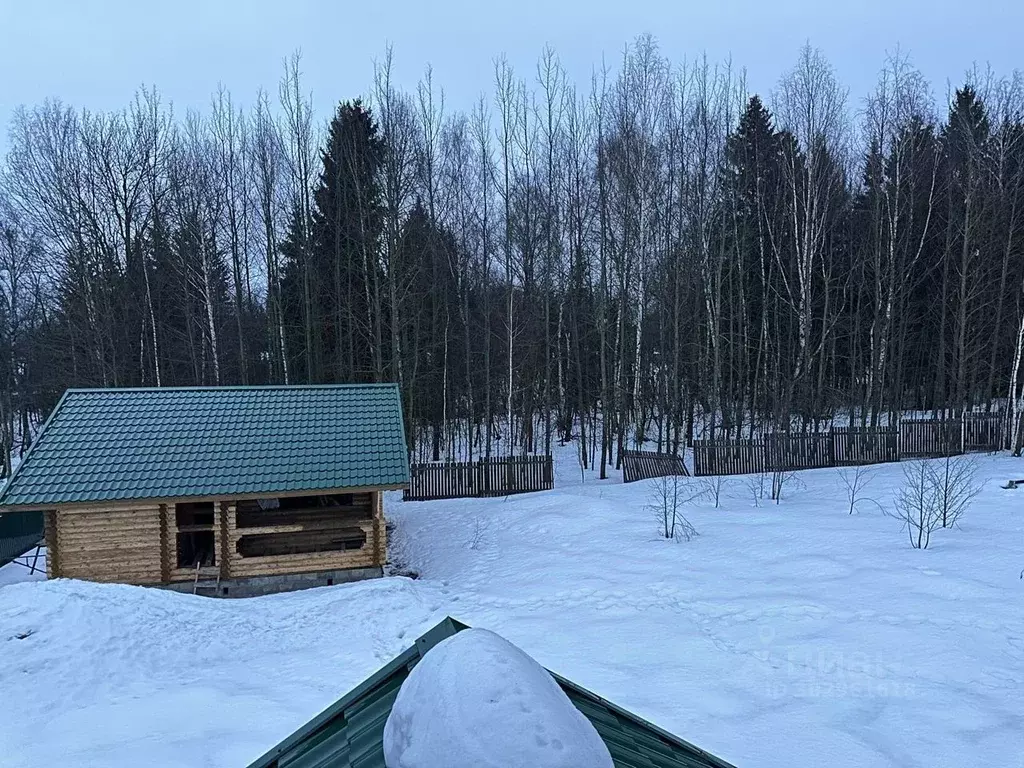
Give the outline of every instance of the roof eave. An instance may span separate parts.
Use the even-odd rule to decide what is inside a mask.
[[[286,490],[266,490],[247,492],[229,492],[212,494],[141,496],[99,500],[94,499],[49,501],[8,504],[0,504],[0,514],[10,512],[68,511],[85,509],[100,511],[113,507],[122,508],[140,504],[165,504],[187,502],[249,500],[264,498],[284,498],[309,495],[341,493],[363,493],[379,491],[401,490],[407,487],[408,482],[394,484],[361,486],[325,486]]]
[[[11,474],[0,493],[0,511],[6,506],[5,500],[10,490],[24,467],[28,464],[36,448],[41,442],[48,428],[66,401],[70,397],[74,390],[68,389],[63,394],[51,412],[23,458]],[[32,509],[23,511],[36,511]]]

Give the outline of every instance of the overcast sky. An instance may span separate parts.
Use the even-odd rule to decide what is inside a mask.
[[[1019,0],[818,0],[704,0],[698,4],[684,0],[476,0],[389,0],[381,3],[316,0],[172,0],[0,0],[0,153],[7,146],[7,126],[14,107],[55,97],[77,106],[105,110],[123,107],[141,84],[155,85],[179,113],[188,107],[204,108],[219,81],[227,85],[237,101],[247,103],[261,85],[274,94],[285,56],[301,47],[305,81],[322,113],[339,100],[369,92],[373,63],[389,42],[394,46],[398,84],[412,88],[429,62],[451,108],[468,108],[482,90],[491,90],[494,57],[503,52],[522,75],[534,77],[536,59],[546,42],[554,46],[569,72],[583,83],[603,56],[615,62],[626,42],[647,31],[656,36],[664,53],[677,62],[705,51],[714,60],[729,58],[747,70],[750,88],[767,93],[792,63],[805,39],[824,51],[849,90],[853,110],[872,87],[885,56],[899,45],[931,81],[937,98],[944,99],[949,81],[958,82],[973,63],[989,64],[1002,75],[1024,65],[1019,46],[1024,22],[1024,3]]]

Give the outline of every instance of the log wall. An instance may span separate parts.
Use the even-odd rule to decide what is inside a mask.
[[[313,515],[303,522],[283,522],[267,518],[277,524],[237,527],[238,507],[247,503],[224,499],[214,504],[213,536],[216,565],[201,569],[202,579],[219,576],[224,579],[379,566],[386,562],[386,535],[381,492],[353,493],[352,506],[333,511],[329,516]],[[116,509],[66,509],[45,514],[48,576],[136,584],[154,584],[195,580],[195,567],[178,567],[177,534],[174,503],[169,501]],[[314,545],[317,538],[330,537],[345,528],[358,528],[366,535],[365,545],[357,549],[245,557],[238,552],[239,539],[249,535],[289,533],[292,541],[301,540],[305,534]]]
[[[384,526],[380,492],[355,493],[349,511],[333,513],[333,521],[322,521],[311,515],[307,523],[277,523],[272,525],[237,527],[237,504],[228,502],[225,529],[230,537],[226,547],[228,552],[227,567],[230,578],[234,578],[377,566],[384,564]],[[243,557],[238,551],[238,542],[243,536],[269,533],[291,533],[308,532],[312,540],[317,536],[323,536],[329,528],[337,529],[342,528],[360,528],[366,536],[366,542],[360,549]],[[222,572],[222,578],[229,577]]]
[[[374,499],[374,517],[373,524],[374,536],[373,540],[374,544],[374,554],[375,560],[374,565],[383,567],[387,561],[386,524],[383,512],[383,493],[378,491],[373,493]]]
[[[59,569],[59,547],[57,541],[57,513],[54,511],[49,511],[44,514],[44,532],[47,549],[46,565],[48,578],[56,578],[60,576]]]
[[[92,581],[143,584],[161,583],[161,518],[159,505],[153,504],[118,510],[81,512],[65,511],[50,513],[55,523],[55,542],[57,556],[53,561],[52,576],[84,579]]]

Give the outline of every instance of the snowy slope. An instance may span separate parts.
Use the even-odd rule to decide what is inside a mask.
[[[1001,491],[999,483],[1022,474],[1023,462],[1007,457],[980,458],[985,490],[958,530],[937,532],[929,551],[910,550],[897,522],[869,504],[850,517],[835,470],[806,471],[781,505],[754,507],[744,478],[727,479],[721,510],[706,504],[688,514],[701,536],[686,544],[657,539],[655,522],[644,506],[651,485],[581,480],[571,447],[556,457],[556,491],[508,498],[409,503],[388,499],[388,517],[396,523],[393,556],[421,573],[419,581],[397,578],[248,600],[213,600],[140,588],[67,582],[32,582],[0,586],[0,691],[0,766],[237,766],[253,759],[375,670],[446,614],[500,633],[549,668],[739,766],[917,766],[1016,765],[1024,753],[1024,580],[1024,491]],[[885,503],[899,477],[899,466],[880,467],[868,493]]]

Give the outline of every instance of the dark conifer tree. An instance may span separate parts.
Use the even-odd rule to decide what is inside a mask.
[[[323,361],[314,375],[320,381],[372,381],[383,379],[385,354],[383,279],[379,251],[383,227],[383,211],[379,172],[383,154],[383,143],[371,114],[357,101],[341,103],[329,126],[326,146],[321,154],[322,168],[314,197],[312,262],[317,281],[309,310],[319,319],[315,325],[323,330],[317,342],[322,348],[318,359]]]

